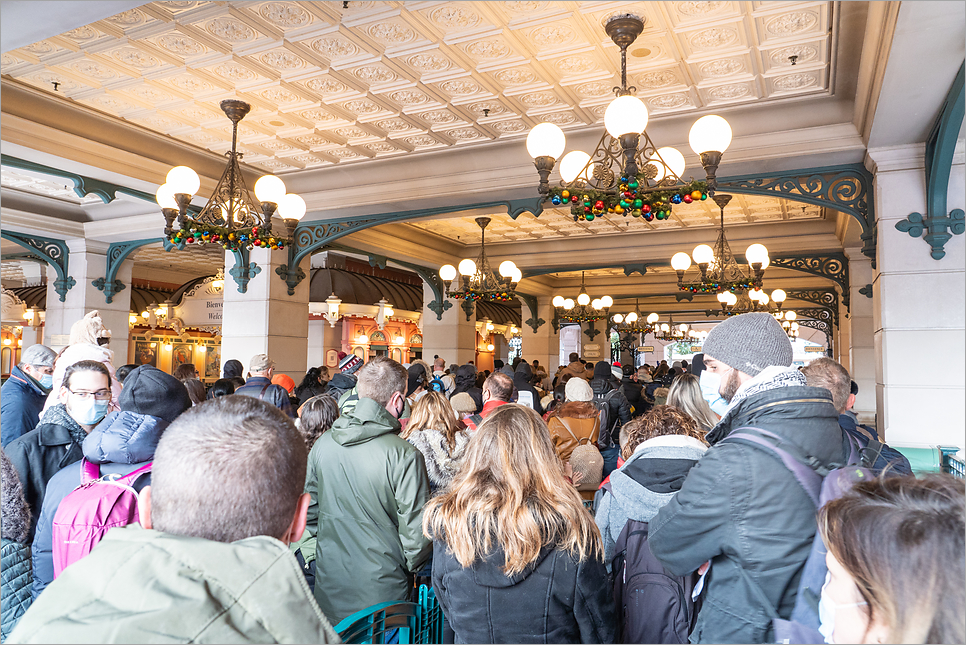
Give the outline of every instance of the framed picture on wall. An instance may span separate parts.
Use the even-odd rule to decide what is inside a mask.
[[[339,362],[338,359],[338,351],[334,349],[330,349],[326,351],[326,356],[325,363],[328,368],[337,367]]]
[[[157,348],[155,342],[145,341],[135,341],[135,353],[134,362],[138,365],[149,365],[157,367]]]
[[[172,345],[172,373],[182,364],[193,364],[193,344],[180,343]]]
[[[205,379],[214,378],[216,379],[220,377],[220,346],[208,345],[207,348],[205,360]]]

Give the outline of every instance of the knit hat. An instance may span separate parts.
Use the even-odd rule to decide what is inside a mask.
[[[623,376],[623,372],[621,367],[617,365],[612,365],[611,369],[611,373],[616,379],[621,380]]]
[[[460,392],[453,395],[450,400],[450,404],[459,415],[475,413],[476,409],[476,404],[471,395],[466,392]]]
[[[273,376],[271,383],[283,387],[290,395],[295,387],[295,382],[290,376],[283,374],[278,374]]]
[[[716,325],[709,333],[703,344],[702,349],[706,358],[710,357],[750,376],[756,376],[765,368],[771,366],[789,367],[793,362],[793,350],[790,340],[778,321],[771,314],[760,312],[744,314],[730,318]]]
[[[263,372],[275,366],[274,360],[273,362],[267,354],[257,354],[250,359],[249,370],[250,373]]]
[[[358,370],[363,364],[363,360],[354,354],[347,354],[340,352],[340,357],[338,367],[341,372],[348,374],[352,374]]]
[[[594,394],[590,385],[585,379],[579,378],[570,378],[565,385],[565,395],[566,401],[581,401],[586,402],[590,401],[594,398]]]
[[[612,376],[611,364],[606,361],[598,361],[593,367],[593,378],[601,378],[608,379]]]
[[[174,377],[150,365],[142,365],[130,372],[126,378],[119,399],[120,410],[157,417],[170,422],[193,405],[184,385]]]

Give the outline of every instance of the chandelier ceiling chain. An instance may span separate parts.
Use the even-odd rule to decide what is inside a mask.
[[[439,275],[447,285],[447,296],[456,299],[464,299],[469,302],[478,300],[493,301],[511,301],[515,296],[515,286],[522,278],[522,272],[513,262],[508,260],[501,263],[497,274],[490,266],[485,249],[485,229],[492,219],[488,217],[480,217],[475,220],[481,231],[481,245],[480,252],[475,262],[470,259],[464,259],[459,263],[458,268],[448,264],[440,268]],[[459,274],[460,284],[456,289],[451,286]]]

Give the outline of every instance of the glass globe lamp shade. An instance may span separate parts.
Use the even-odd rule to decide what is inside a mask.
[[[513,274],[511,277],[511,282],[518,283],[522,278],[522,272],[519,268],[515,267]]]
[[[636,312],[631,312],[626,316],[626,320],[630,323],[636,322],[638,320],[638,316]]]
[[[671,259],[671,266],[676,271],[686,271],[691,265],[691,257],[687,254],[683,252],[677,252]]]
[[[602,309],[604,307],[603,306],[600,299],[598,298],[592,300],[591,305],[593,309],[598,310]]]
[[[140,313],[141,317],[145,319],[148,319],[149,315],[149,311],[145,310]]]
[[[567,298],[564,302],[564,308],[567,310],[571,310],[574,308],[575,304],[574,300],[569,298]]]
[[[613,318],[614,322],[619,324],[623,322],[624,321],[624,317],[623,315],[618,313],[613,316]]]
[[[487,344],[486,348],[488,352],[492,352],[494,348],[494,345],[492,344]]]
[[[460,274],[464,276],[472,276],[476,273],[477,269],[476,265],[474,261],[470,259],[464,259],[459,263],[458,268]]]
[[[651,324],[656,323],[659,319],[659,315],[655,313],[650,313],[652,314],[648,315],[646,321]]]
[[[159,206],[163,209],[173,209],[177,210],[179,208],[174,196],[174,191],[169,184],[165,183],[159,187],[156,193],[156,200]]]
[[[601,301],[603,305],[603,307],[608,308],[612,306],[613,306],[613,299],[609,296],[605,296],[601,298]]]
[[[747,247],[745,255],[749,265],[758,263],[762,264],[762,268],[766,268],[768,266],[769,260],[767,249],[764,245],[755,243]]]
[[[509,278],[513,276],[515,272],[516,268],[515,264],[511,261],[508,260],[501,263],[498,270],[500,275],[505,278]]]
[[[137,321],[138,317],[134,314],[130,314],[129,317],[129,324],[135,324]]]
[[[680,324],[679,326],[679,330],[683,333],[688,331],[689,327],[687,324]]]
[[[279,204],[286,194],[286,189],[283,181],[279,178],[273,175],[265,175],[258,179],[255,184],[254,189],[256,197],[260,202],[267,202]]]
[[[528,152],[533,159],[542,156],[548,156],[558,160],[564,149],[566,144],[566,138],[563,132],[557,125],[549,123],[541,123],[534,127],[530,132],[527,137],[526,143]]]
[[[284,219],[290,219],[301,220],[306,212],[306,205],[304,200],[298,195],[293,193],[289,193],[284,195],[281,201],[278,205],[278,213]]]
[[[580,305],[585,306],[589,304],[591,299],[590,299],[589,295],[585,293],[580,293],[577,298],[577,303]]]
[[[666,332],[670,331],[670,325],[667,323],[663,323],[660,327],[662,332]]]
[[[711,247],[705,244],[702,244],[695,247],[692,253],[692,258],[696,264],[711,264],[714,260],[714,253]]]
[[[554,307],[563,307],[565,300],[562,295],[557,295],[552,299],[552,303]]]
[[[386,307],[384,310],[384,316],[388,318],[394,316],[394,311],[395,310],[390,307]]]
[[[590,160],[590,155],[582,151],[576,150],[568,153],[560,162],[560,171],[561,179],[566,183],[571,183],[579,176],[585,180],[589,179],[589,175],[590,167],[585,168]]]
[[[737,302],[737,297],[734,293],[730,292],[727,292],[727,294],[728,302],[729,306],[734,306]]]
[[[799,323],[795,322],[792,322],[790,328],[793,330],[798,330],[800,326],[799,327]]]
[[[656,168],[657,174],[654,178],[655,181],[660,181],[668,176],[674,176],[681,177],[685,169],[686,165],[685,159],[682,153],[675,148],[671,147],[663,147],[656,150],[654,161],[650,164]],[[669,167],[673,175],[669,175],[666,168]],[[660,160],[663,160],[663,165]]]
[[[797,319],[797,315],[795,311],[787,311],[789,312],[785,312],[785,319],[788,321],[794,321]]]
[[[725,304],[729,301],[728,300],[727,294],[730,292],[719,292],[716,297],[719,302]]]
[[[200,179],[197,173],[189,167],[185,166],[175,166],[167,173],[166,182],[175,194],[181,193],[185,194],[194,195],[200,189]]]
[[[357,339],[358,344],[367,344],[369,340],[368,336],[364,334],[360,334]]]
[[[760,289],[756,288],[748,291],[749,298],[753,301],[760,301],[761,296],[765,293]]]
[[[725,119],[716,115],[706,115],[695,122],[689,133],[689,143],[693,151],[699,155],[706,152],[715,152],[724,153],[732,141],[732,129]]]
[[[781,289],[776,289],[771,293],[771,298],[774,302],[779,303],[784,302],[787,296],[785,291]]]
[[[610,103],[606,109],[604,117],[605,128],[612,137],[617,138],[625,134],[640,134],[645,130],[648,120],[648,112],[644,103],[636,97],[630,95],[626,95],[617,98]]]
[[[450,282],[456,278],[457,274],[457,268],[450,264],[448,264],[441,267],[439,271],[440,278],[446,282]]]

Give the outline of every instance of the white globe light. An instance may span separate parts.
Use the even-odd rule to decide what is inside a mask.
[[[156,200],[159,206],[163,209],[173,209],[177,210],[179,208],[174,196],[175,193],[170,185],[166,183],[159,187],[156,193]]]
[[[289,193],[284,195],[281,201],[278,205],[278,213],[284,219],[290,219],[301,220],[306,212],[306,205],[304,200],[297,194]]]
[[[670,168],[672,173],[680,178],[686,168],[686,163],[683,154],[673,147],[663,147],[657,150],[654,157],[651,158],[655,160],[650,164],[656,168],[657,174],[654,178],[655,181],[660,181],[668,176],[665,164]],[[656,159],[659,154],[660,159]],[[660,160],[663,160],[663,165]]]
[[[745,253],[746,261],[750,264],[761,263],[764,267],[769,260],[767,249],[764,245],[756,243],[748,246]]]
[[[580,293],[577,298],[577,303],[580,305],[585,306],[589,304],[591,299],[590,299],[589,295],[585,293]]]
[[[677,252],[671,259],[671,266],[676,271],[686,271],[691,265],[691,257],[687,254],[683,252]]]
[[[623,315],[618,313],[613,316],[613,318],[614,322],[619,324],[623,322],[624,318]]]
[[[769,301],[769,297],[766,293],[762,292],[760,298],[759,296],[759,301],[762,306],[763,306],[767,305]]]
[[[558,295],[553,298],[552,303],[554,307],[562,307],[564,304],[565,299],[560,295]]]
[[[727,294],[728,292],[719,292],[716,297],[719,302],[724,304],[728,302]]]
[[[511,277],[511,282],[518,283],[522,278],[522,272],[519,268],[515,267],[513,275]]]
[[[575,304],[573,299],[567,298],[564,302],[564,307],[566,310],[570,310],[574,308]]]
[[[533,158],[544,156],[548,156],[558,160],[564,149],[566,144],[566,138],[562,130],[556,125],[549,123],[541,123],[534,127],[528,135],[526,143],[528,152]]]
[[[283,181],[274,175],[264,175],[256,181],[254,188],[257,199],[261,202],[269,202],[279,204],[286,194],[286,189]]]
[[[751,300],[755,301],[759,301],[761,297],[765,293],[761,290],[757,288],[749,290],[748,295]]]
[[[585,180],[589,179],[589,174],[590,168],[588,164],[590,160],[590,155],[582,151],[576,150],[570,152],[561,160],[560,167],[560,171],[561,179],[566,183],[570,183],[576,179],[578,175]]]
[[[647,318],[647,322],[652,324],[653,323],[657,322],[659,319],[659,315],[655,313],[651,313]]]
[[[368,336],[364,334],[362,334],[357,338],[357,342],[360,344],[367,344],[369,340]]]
[[[779,303],[784,302],[787,296],[785,291],[781,289],[776,289],[771,293],[771,298],[774,302]]]
[[[602,302],[604,307],[607,308],[611,307],[613,304],[613,299],[609,296],[605,296],[601,298],[601,302]]]
[[[457,274],[457,268],[450,264],[442,266],[439,271],[440,278],[446,282],[450,282],[456,278]]]
[[[631,323],[635,322],[638,320],[638,316],[636,312],[631,312],[626,316],[626,320]]]
[[[689,133],[689,143],[693,151],[699,155],[706,152],[716,152],[723,153],[729,146],[732,140],[732,129],[725,119],[716,115],[706,115],[695,122]]]
[[[181,193],[185,194],[194,195],[198,190],[200,186],[200,179],[197,173],[189,167],[185,166],[175,166],[167,173],[166,182],[171,188],[175,194]]]
[[[644,103],[639,99],[630,95],[626,95],[617,98],[610,103],[606,109],[604,117],[605,128],[611,136],[617,138],[625,134],[640,134],[645,130],[648,120],[648,112]]]
[[[689,328],[690,327],[686,324],[680,324],[679,326],[679,330],[683,333],[687,332]]]
[[[660,328],[662,332],[666,332],[670,331],[670,327],[668,323],[663,323]]]
[[[603,306],[600,299],[596,297],[591,303],[592,308],[596,310],[600,310]]]
[[[488,352],[492,352],[494,348],[494,345],[492,344],[488,344],[486,347]]]
[[[459,263],[458,268],[460,274],[466,276],[471,276],[475,274],[477,269],[476,265],[474,261],[470,259],[464,259]]]
[[[714,253],[711,247],[704,244],[702,244],[695,247],[692,253],[692,257],[696,264],[711,264],[714,260]]]
[[[785,319],[788,321],[794,321],[797,319],[797,315],[795,311],[789,311],[785,313]]]
[[[795,322],[793,322],[790,327],[793,330],[798,330],[800,326],[799,327],[799,323]]]
[[[511,261],[508,260],[503,262],[499,266],[499,274],[503,277],[508,278],[512,277],[516,269],[515,264]]]

